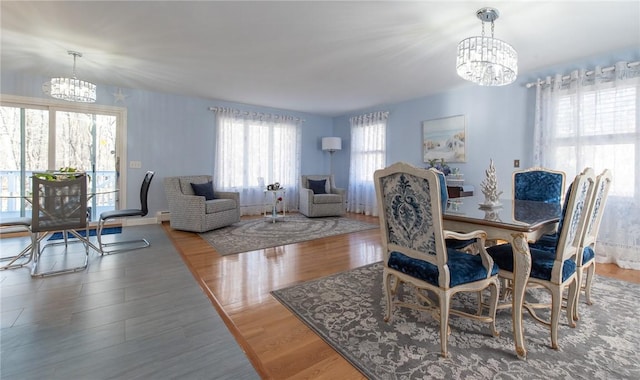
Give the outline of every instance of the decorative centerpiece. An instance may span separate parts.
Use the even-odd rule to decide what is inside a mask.
[[[272,212],[272,216],[275,218],[277,215],[277,207],[278,203],[280,203],[283,199],[282,197],[278,197],[274,203],[273,205]]]
[[[451,174],[451,168],[446,164],[444,159],[442,157],[438,163],[438,159],[432,159],[428,161],[429,163],[429,167],[427,168],[434,168],[440,171],[446,176],[450,174]]]
[[[491,158],[489,169],[485,171],[486,177],[481,184],[481,190],[485,197],[485,202],[479,206],[487,208],[492,208],[501,206],[501,203],[499,201],[499,197],[502,193],[502,191],[498,191],[496,172],[494,164]]]

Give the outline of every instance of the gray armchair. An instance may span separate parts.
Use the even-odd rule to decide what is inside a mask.
[[[336,188],[333,175],[302,175],[301,180],[299,212],[308,217],[340,216],[345,214],[346,206],[346,190],[341,188]]]
[[[203,232],[223,227],[240,221],[240,201],[238,192],[226,192],[214,191],[212,184],[208,195],[212,195],[214,199],[206,200],[211,196],[196,195],[192,184],[203,185],[213,181],[210,175],[196,175],[193,176],[168,177],[164,179],[164,187],[169,205],[170,217],[170,226],[175,229],[196,232]]]

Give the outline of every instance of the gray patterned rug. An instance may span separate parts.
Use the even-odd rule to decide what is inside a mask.
[[[286,215],[285,220],[280,220],[274,223],[261,218],[242,221],[227,227],[200,234],[200,236],[212,245],[220,255],[227,255],[290,244],[321,238],[376,228],[380,228],[378,224],[367,223],[343,217],[308,218],[299,214]]]
[[[640,330],[638,320],[640,286],[599,276],[595,279],[592,294],[594,305],[580,304],[581,319],[575,329],[567,327],[565,313],[561,315],[559,335],[560,351],[550,349],[550,331],[545,327],[535,322],[525,313],[525,336],[528,356],[526,361],[516,358],[511,329],[511,316],[509,310],[498,311],[497,326],[501,336],[493,338],[487,324],[453,316],[450,320],[449,359],[440,358],[439,327],[433,317],[407,308],[395,308],[391,323],[383,322],[385,302],[382,296],[382,264],[378,263],[346,272],[272,292],[272,294],[366,376],[373,379],[640,379]],[[465,297],[460,294],[454,297],[454,304],[458,307],[471,306],[475,300],[472,296]],[[532,295],[542,301],[550,299],[540,290],[536,290]],[[412,296],[403,289],[400,293],[409,300]]]

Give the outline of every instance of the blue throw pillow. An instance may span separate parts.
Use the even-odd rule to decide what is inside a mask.
[[[213,188],[213,184],[212,181],[210,181],[206,183],[194,184],[196,183],[191,183],[192,188],[196,196],[204,196],[207,201],[215,199]]]
[[[315,194],[326,194],[325,185],[326,187],[326,179],[320,180],[313,180],[309,179],[308,182],[309,187],[313,192]]]

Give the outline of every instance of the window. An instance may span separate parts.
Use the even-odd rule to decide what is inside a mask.
[[[34,171],[56,170],[65,167],[73,167],[87,172],[90,177],[89,190],[93,192],[117,189],[123,186],[124,176],[120,177],[116,167],[118,160],[119,136],[124,134],[125,109],[90,105],[62,105],[56,102],[36,99],[3,96],[3,101],[0,107],[0,176],[1,212],[4,217],[29,215],[30,205],[23,199],[31,190],[31,176]],[[92,197],[90,207],[94,218],[102,211],[117,208],[118,196],[123,201],[124,195],[112,192]]]
[[[561,95],[558,101],[556,121],[556,135],[553,152],[553,161],[558,163],[558,168],[568,173],[576,173],[588,165],[601,170],[605,168],[615,169],[615,173],[627,173],[621,176],[616,175],[610,192],[611,196],[633,197],[639,190],[635,188],[636,174],[636,161],[638,134],[636,123],[636,107],[637,99],[636,88],[608,88],[599,90],[591,89],[578,94],[574,93]],[[574,108],[579,95],[582,107],[591,111],[578,113]]]
[[[378,214],[373,177],[375,171],[384,167],[386,159],[386,128],[388,112],[376,112],[351,118],[351,154],[347,208],[349,212],[362,213],[369,215],[377,216]]]
[[[216,151],[214,183],[215,188],[220,191],[240,191],[241,215],[257,215],[264,211],[264,195],[265,185],[277,182],[286,190],[285,201],[288,209],[297,207],[300,172],[301,132],[300,125],[303,121],[293,117],[245,112],[226,108],[215,108],[216,116]]]
[[[568,183],[586,167],[593,167],[597,175],[607,168],[611,171],[613,180],[600,226],[596,248],[597,262],[613,262],[624,268],[640,269],[640,166],[638,162],[640,155],[640,62],[631,63],[619,62],[614,66],[588,73],[584,70],[576,71],[565,77],[558,74],[553,80],[539,81],[536,86],[535,136],[534,164],[566,171]]]

